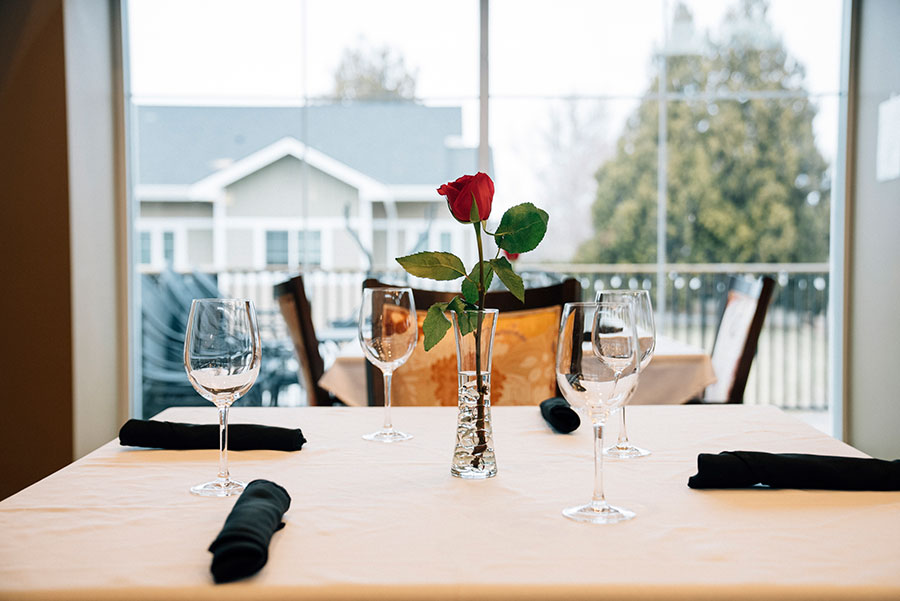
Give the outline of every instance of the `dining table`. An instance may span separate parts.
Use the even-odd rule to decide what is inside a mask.
[[[232,477],[243,480],[268,479],[285,487],[292,501],[269,545],[268,563],[254,576],[228,584],[213,584],[208,548],[237,500],[193,496],[188,487],[215,475],[218,450],[170,450],[123,447],[115,439],[0,503],[0,600],[305,600],[600,600],[837,600],[900,599],[900,492],[841,491],[752,488],[722,490],[689,488],[686,481],[696,472],[698,454],[737,449],[862,457],[866,455],[771,406],[731,405],[630,407],[629,430],[632,440],[653,451],[648,457],[604,461],[604,483],[608,501],[636,512],[635,519],[612,525],[573,522],[561,514],[562,508],[590,500],[593,482],[592,431],[588,422],[569,435],[553,432],[536,406],[498,406],[492,412],[498,475],[478,482],[450,476],[457,412],[453,407],[395,407],[394,425],[414,435],[408,442],[387,444],[364,441],[361,435],[381,424],[381,407],[233,408],[231,422],[301,428],[308,441],[299,452],[256,450],[229,453]],[[154,419],[198,423],[217,423],[215,407],[168,408]]]
[[[716,381],[716,377],[710,355],[701,348],[661,334],[657,339],[653,357],[650,363],[641,374],[639,384],[628,405],[665,404],[682,404],[694,398],[701,396],[705,388]],[[349,406],[368,406],[364,353],[359,344],[352,340],[343,346],[336,356],[334,361],[318,381],[320,387],[330,392],[339,400]]]

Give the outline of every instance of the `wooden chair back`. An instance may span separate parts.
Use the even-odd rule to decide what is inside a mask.
[[[307,394],[308,406],[326,406],[334,404],[327,391],[318,386],[318,381],[324,372],[324,362],[319,352],[319,345],[312,319],[311,307],[305,292],[302,275],[298,275],[275,286],[274,295],[291,336],[300,365],[301,373]]]
[[[743,403],[745,389],[765,318],[772,297],[775,281],[767,275],[755,280],[732,276],[729,280],[729,285],[720,305],[719,322],[711,355],[713,365],[718,381],[706,389],[702,402]]]
[[[486,294],[485,305],[500,311],[494,345],[492,374],[492,404],[534,404],[559,393],[556,385],[554,363],[560,315],[563,303],[581,301],[583,289],[577,280],[570,278],[558,284],[526,290],[524,304],[507,291],[491,291]],[[425,353],[421,328],[427,308],[436,302],[447,302],[458,294],[412,288],[420,328],[418,345],[407,363],[394,373],[392,391],[392,405],[457,405],[457,385],[455,340],[451,329],[435,348]],[[366,376],[370,405],[384,405],[383,377],[381,371],[366,361]],[[366,279],[363,288],[389,286],[376,279]]]

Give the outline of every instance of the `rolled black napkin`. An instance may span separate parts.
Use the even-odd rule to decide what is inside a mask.
[[[570,433],[579,427],[580,423],[580,419],[578,415],[564,398],[559,397],[556,397],[545,400],[540,403],[540,407],[541,413],[545,420],[557,431],[561,433]]]
[[[209,548],[213,555],[211,570],[216,583],[229,582],[251,576],[257,572],[266,564],[268,557],[268,547],[273,534],[285,525],[281,520],[284,514],[290,506],[290,496],[284,488],[274,482],[258,479],[249,483],[237,500],[222,529]]]
[[[716,454],[699,454],[698,459],[698,473],[689,478],[688,486],[692,488],[745,488],[760,484],[776,488],[843,490],[864,490],[879,491],[900,490],[900,460],[890,461],[877,459],[801,454],[776,454],[746,451],[729,451]]]
[[[172,422],[130,419],[121,428],[119,434],[120,445],[182,450],[195,449],[219,449],[219,424],[191,424]],[[262,449],[285,451],[298,451],[306,441],[301,430],[249,424],[235,424],[228,427],[228,449],[236,451]]]

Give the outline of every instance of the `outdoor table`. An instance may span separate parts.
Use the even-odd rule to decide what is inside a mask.
[[[769,406],[636,406],[629,411],[631,439],[654,452],[646,458],[605,461],[605,482],[608,501],[637,512],[634,520],[612,525],[577,524],[561,516],[562,508],[589,500],[593,475],[591,431],[585,424],[571,435],[554,434],[534,407],[497,407],[492,410],[499,475],[481,482],[450,477],[457,409],[448,407],[395,407],[394,424],[415,436],[411,441],[387,445],[364,441],[360,435],[380,426],[381,408],[235,408],[232,421],[301,427],[309,441],[300,452],[250,451],[230,453],[232,475],[239,479],[267,478],[285,486],[293,499],[283,528],[272,537],[268,564],[254,577],[228,585],[213,585],[208,549],[236,500],[189,495],[188,487],[215,475],[217,450],[175,451],[122,448],[115,440],[0,503],[0,599],[191,599],[411,600],[416,599],[566,600],[630,599],[900,599],[900,492],[849,492],[806,490],[692,490],[685,483],[696,470],[697,453],[735,449],[865,456],[860,452]],[[158,418],[175,421],[216,422],[216,410],[211,407],[166,409]]]
[[[651,362],[641,375],[640,383],[628,405],[663,404],[682,404],[691,399],[700,396],[706,387],[716,381],[710,356],[700,348],[665,336],[658,336],[655,354]],[[318,381],[319,386],[332,393],[348,406],[366,406],[368,402],[365,371],[365,358],[358,342],[352,340],[343,347],[334,362]]]

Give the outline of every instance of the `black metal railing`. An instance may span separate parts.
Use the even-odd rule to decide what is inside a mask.
[[[718,323],[720,306],[730,275],[753,277],[767,275],[775,279],[776,287],[766,318],[745,395],[745,403],[775,405],[786,409],[827,410],[830,398],[828,363],[829,346],[828,319],[829,270],[827,264],[697,264],[665,266],[661,277],[656,265],[562,265],[542,266],[536,274],[546,270],[576,277],[582,282],[586,298],[592,298],[596,291],[605,288],[648,289],[655,304],[660,332],[711,351]],[[664,310],[659,310],[659,280],[665,281]]]
[[[768,275],[776,280],[776,289],[767,315],[745,395],[747,404],[769,404],[788,409],[827,410],[830,398],[828,364],[829,344],[827,313],[828,309],[829,269],[827,264],[673,264],[660,270],[657,265],[631,265],[519,264],[517,268],[529,286],[539,286],[571,276],[580,279],[587,300],[593,298],[596,291],[605,288],[643,288],[649,290],[655,306],[660,332],[711,352],[719,317],[719,308],[730,275],[753,277]],[[321,338],[327,338],[355,323],[362,281],[368,275],[359,271],[315,271],[303,274],[313,310],[314,323]],[[272,287],[292,274],[272,271],[234,271],[212,274],[221,294],[254,299],[261,317],[267,318],[262,334],[273,348],[286,348],[290,354],[289,336],[272,298]],[[417,287],[426,287],[430,282],[417,279],[413,281],[402,272],[379,275],[391,281],[406,281]],[[323,347],[327,354],[338,347],[327,339]],[[449,282],[444,286],[451,290],[458,282]],[[302,395],[296,390],[293,397],[302,402]],[[659,282],[665,283],[661,296]]]

